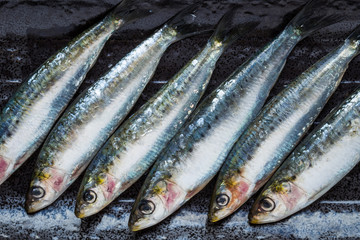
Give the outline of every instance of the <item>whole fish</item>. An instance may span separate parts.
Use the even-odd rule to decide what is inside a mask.
[[[267,104],[236,143],[230,152],[219,174],[210,207],[209,219],[214,222],[227,216],[236,210],[263,186],[305,134],[339,84],[351,60],[359,54],[359,43],[353,39],[354,35],[351,35],[344,43],[323,58],[303,73],[293,82]]]
[[[227,46],[244,33],[254,28],[258,23],[249,23],[234,26],[231,22],[234,14],[234,10],[224,16],[219,23],[216,31],[201,51],[193,58],[154,96],[133,115],[114,133],[94,159],[87,170],[78,194],[75,213],[79,217],[85,217],[96,213],[106,206],[136,181],[153,163],[156,158],[169,141],[183,124],[193,110],[206,89],[217,61]]]
[[[4,182],[16,169],[22,165],[41,144],[55,122],[72,98],[88,72],[96,60],[104,45],[113,32],[131,20],[149,13],[145,3],[134,3],[129,0],[125,0],[101,21],[78,36],[65,47],[46,61],[43,65],[39,67],[31,77],[21,85],[2,110],[0,117],[0,184]]]
[[[86,167],[105,142],[116,129],[135,103],[148,82],[154,73],[162,55],[171,44],[185,37],[198,33],[199,29],[198,24],[194,22],[196,17],[195,13],[200,5],[196,4],[186,8],[168,21],[158,30],[129,53],[102,77],[79,96],[59,120],[49,135],[42,149],[36,162],[36,166],[27,196],[26,207],[27,212],[35,212],[47,206],[57,199],[75,180]]]
[[[251,59],[240,67],[222,84],[202,102],[160,155],[141,189],[131,213],[129,224],[130,230],[135,231],[154,225],[170,215],[204,187],[217,172],[231,147],[250,122],[260,110],[283,67],[289,54],[297,42],[315,30],[336,21],[333,17],[314,15],[315,7],[323,7],[324,1],[315,1],[307,5],[277,38]]]
[[[355,93],[348,98],[338,109],[329,114],[313,132],[308,135],[287,159],[270,180],[254,204],[249,217],[251,223],[260,224],[278,221],[289,216],[311,204],[325,193],[344,177],[360,160],[360,88]]]

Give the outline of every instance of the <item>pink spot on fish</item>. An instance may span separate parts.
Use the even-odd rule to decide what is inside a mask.
[[[172,207],[177,200],[179,200],[179,198],[177,198],[181,195],[181,191],[177,185],[171,182],[167,182],[166,187],[167,185],[167,190],[166,192],[162,197],[165,203],[165,207],[168,209],[172,208]]]
[[[54,176],[52,183],[52,185],[53,189],[59,192],[62,189],[63,183],[64,180],[62,176]]]
[[[113,177],[112,177],[108,175],[107,178],[108,176],[107,181],[107,192],[111,194],[112,194],[115,188],[116,184],[116,182]]]
[[[248,183],[244,181],[240,181],[238,186],[238,190],[241,191],[239,192],[243,194],[247,192],[249,188],[249,184]]]
[[[287,193],[283,194],[280,195],[284,202],[287,208],[287,209],[291,210],[295,208],[298,202],[302,200],[302,198],[306,195],[302,189],[298,187],[294,184],[290,184],[291,186],[291,191]]]
[[[59,177],[54,181],[54,185],[59,186],[62,184],[63,180],[63,178],[61,177]]]
[[[42,171],[50,176],[46,181],[48,181],[50,185],[55,191],[60,192],[63,190],[64,186],[64,184],[69,181],[67,181],[68,177],[62,170],[54,168],[47,168]]]
[[[7,170],[9,165],[7,161],[2,157],[0,157],[0,179],[4,178],[6,171]]]
[[[247,181],[246,181],[241,178],[242,179],[238,181],[237,184],[232,185],[228,186],[228,190],[232,193],[232,198],[231,196],[229,206],[239,206],[244,203],[247,199],[247,193],[249,189],[249,185]]]
[[[113,194],[115,190],[117,181],[112,175],[108,174],[106,174],[106,180],[105,184],[101,184],[100,187],[101,188],[105,198],[108,200],[113,198],[114,194]]]

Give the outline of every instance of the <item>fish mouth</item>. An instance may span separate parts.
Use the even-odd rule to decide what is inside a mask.
[[[262,223],[256,215],[257,214],[255,214],[252,212],[250,212],[248,216],[249,223],[252,224],[262,224]]]
[[[222,220],[227,217],[231,215],[231,214],[235,212],[235,210],[230,209],[224,210],[226,209],[215,209],[211,211],[210,211],[208,216],[208,220],[213,223]]]
[[[208,216],[208,220],[213,223],[214,223],[218,221],[222,219],[213,214],[209,214]]]
[[[136,232],[142,229],[140,226],[136,225],[129,225],[129,229],[133,232]]]
[[[91,207],[85,204],[76,204],[75,208],[74,213],[77,218],[83,218],[91,216],[99,212],[102,209],[98,209],[94,207]]]
[[[214,223],[220,220],[221,220],[227,216],[227,214],[225,217],[223,210],[224,209],[220,209],[216,206],[215,205],[217,204],[212,204],[210,207],[210,209],[208,215],[208,221]]]
[[[157,224],[155,223],[143,223],[145,222],[137,223],[136,222],[132,223],[129,222],[128,226],[131,231],[135,232],[146,229],[155,225]]]
[[[258,221],[259,220],[253,217],[250,218],[249,216],[249,223],[252,224],[257,225],[258,224],[262,224]]]
[[[128,223],[128,225],[129,229],[134,232],[138,231],[143,229],[145,227],[143,227],[139,224],[137,222],[139,218],[140,217],[138,217],[135,215],[132,216],[131,215]]]
[[[256,212],[252,211],[251,211],[248,216],[249,222],[251,224],[257,225],[262,224],[272,223],[273,222],[271,217],[268,215],[264,215],[260,214],[263,212],[254,211]]]
[[[25,209],[28,214],[36,213],[37,212],[50,205],[50,204],[52,204],[45,200],[37,201],[32,198],[30,199],[28,198],[25,203]]]
[[[76,205],[74,213],[77,218],[82,218],[87,217],[84,211],[83,211],[79,209],[78,209],[77,205]]]
[[[136,213],[133,215],[131,214],[129,219],[128,226],[130,230],[134,232],[148,228],[152,226],[156,225],[156,221],[155,223],[153,222],[149,219],[143,219],[143,216],[141,215],[137,215]]]

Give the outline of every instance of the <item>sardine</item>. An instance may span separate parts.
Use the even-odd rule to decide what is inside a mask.
[[[209,217],[211,221],[217,221],[227,216],[236,210],[263,186],[305,134],[339,84],[351,60],[359,54],[359,45],[352,35],[345,42],[320,60],[302,74],[293,82],[267,104],[236,143],[227,158],[219,174],[211,203]]]
[[[141,189],[131,213],[129,226],[132,231],[137,231],[156,224],[171,214],[202,189],[218,171],[231,147],[250,122],[261,109],[272,87],[276,81],[293,47],[303,38],[312,32],[335,21],[334,17],[323,15],[314,17],[314,5],[322,7],[323,1],[314,1],[299,14],[277,38],[251,59],[238,68],[234,73],[202,102],[160,155]]]
[[[195,22],[195,13],[200,4],[195,4],[185,9],[172,18],[153,34],[129,53],[102,77],[79,96],[65,112],[49,135],[37,159],[34,173],[27,196],[26,207],[27,212],[35,212],[47,206],[57,199],[77,178],[87,166],[101,147],[120,124],[137,100],[154,73],[162,55],[171,44],[185,37],[193,35],[200,31],[199,24]]]
[[[360,161],[360,88],[355,93],[348,98],[341,106],[327,116],[314,131],[309,134],[291,154],[284,163],[269,181],[253,206],[249,218],[251,223],[256,224],[268,223],[278,221],[289,216],[311,204],[333,187],[338,182]],[[356,44],[359,45],[358,39]]]
[[[128,22],[132,20],[150,13],[150,9],[147,9],[147,4],[143,3],[134,3],[129,0],[124,0],[109,14],[101,21],[78,36],[65,47],[46,61],[43,65],[39,67],[31,77],[21,85],[2,110],[0,117],[0,184],[2,183],[33,154],[45,139],[47,134],[76,92],[89,70],[95,62],[104,45],[113,32]]]
[[[183,124],[193,110],[206,89],[217,61],[227,46],[244,33],[253,29],[258,23],[254,22],[232,27],[231,21],[235,12],[230,12],[220,21],[216,30],[203,49],[194,57],[154,96],[123,124],[110,138],[92,162],[86,172],[78,195],[75,213],[79,217],[85,217],[96,213],[106,206],[136,181],[152,164],[161,151]]]

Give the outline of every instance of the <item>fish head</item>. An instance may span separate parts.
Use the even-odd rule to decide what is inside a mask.
[[[214,222],[218,221],[228,216],[234,212],[248,200],[250,194],[250,190],[251,186],[249,181],[242,177],[237,174],[231,175],[233,176],[223,178],[217,182],[212,198],[210,206],[209,215],[209,221]]]
[[[166,180],[159,180],[152,188],[141,191],[134,205],[130,216],[129,223],[129,227],[132,231],[136,231],[144,229],[154,225],[158,223],[170,215],[178,209],[186,200],[186,192],[180,187],[174,183],[170,181]]]
[[[46,207],[55,201],[64,191],[67,188],[69,180],[68,181],[69,176],[63,173],[65,172],[49,167],[47,167],[41,170],[36,170],[32,180],[30,184],[30,187],[28,192],[26,198],[25,208],[28,213],[33,213],[38,211]]]
[[[117,181],[109,174],[104,173],[96,174],[89,172],[89,175],[86,173],[77,196],[75,211],[75,215],[79,218],[83,218],[97,213],[100,211],[113,201],[118,195],[119,191],[115,190],[118,181]]]
[[[275,222],[283,219],[298,211],[306,204],[307,200],[307,194],[300,188],[291,180],[282,180],[280,181],[275,181],[270,185],[265,187],[265,189],[260,195],[255,202],[251,210],[249,215],[249,219],[250,223],[255,224],[261,224]]]

